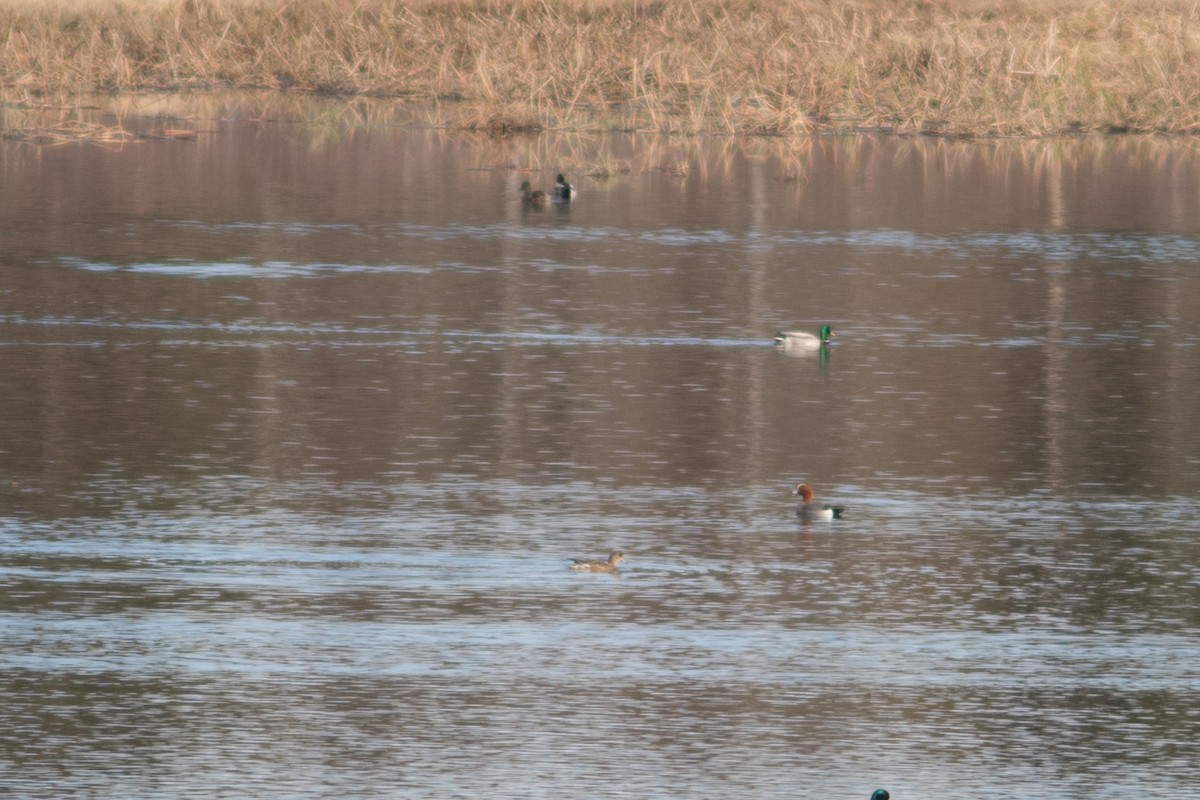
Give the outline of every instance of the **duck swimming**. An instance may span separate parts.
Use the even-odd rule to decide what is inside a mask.
[[[522,182],[519,191],[522,195],[523,202],[530,204],[541,204],[546,202],[548,196],[543,190],[533,190],[529,181],[527,180]]]
[[[569,568],[574,571],[587,572],[616,572],[617,566],[624,558],[623,553],[616,551],[612,551],[606,561],[598,560],[574,559]]]
[[[806,349],[815,350],[823,346],[828,345],[829,341],[834,335],[830,326],[827,324],[822,326],[817,334],[800,331],[782,331],[775,334],[774,340],[777,345],[789,349]]]
[[[564,201],[569,201],[575,196],[576,191],[572,185],[567,183],[563,173],[558,173],[555,184],[552,190],[553,196]]]
[[[871,795],[871,800],[890,800],[890,795],[888,791],[884,789],[878,789]]]
[[[797,516],[804,520],[824,520],[841,519],[845,510],[841,507],[813,502],[814,493],[812,487],[805,483],[799,483],[793,493],[801,497],[801,501],[796,510]]]

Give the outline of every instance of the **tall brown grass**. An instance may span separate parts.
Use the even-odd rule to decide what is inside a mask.
[[[406,0],[0,0],[0,86],[8,102],[64,94],[247,87],[411,99],[431,110],[433,124],[496,131],[591,128],[779,135],[838,129],[865,129],[946,134],[1044,135],[1063,132],[1122,130],[1185,133],[1200,131],[1200,13],[1194,0]]]

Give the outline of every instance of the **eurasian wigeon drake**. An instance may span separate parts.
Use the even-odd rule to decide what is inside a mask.
[[[616,572],[618,564],[624,560],[624,554],[618,551],[612,551],[606,561],[581,559],[572,559],[573,563],[569,566],[571,570],[583,572]]]
[[[890,795],[888,791],[882,788],[875,790],[871,797],[871,800],[890,800]]]
[[[565,201],[569,201],[575,196],[576,192],[575,188],[567,182],[563,174],[559,173],[557,176],[555,185],[552,189],[552,193],[555,198]]]
[[[807,483],[799,483],[793,493],[801,497],[801,501],[796,510],[797,516],[805,520],[829,520],[842,518],[844,509],[842,507],[816,503],[813,501],[814,491]]]
[[[782,331],[775,334],[774,340],[777,345],[790,350],[816,350],[829,344],[829,339],[834,336],[831,327],[827,324],[822,326],[817,334],[800,331]]]
[[[544,204],[549,196],[543,190],[533,190],[530,182],[526,180],[522,182],[519,190],[525,203],[535,205]]]

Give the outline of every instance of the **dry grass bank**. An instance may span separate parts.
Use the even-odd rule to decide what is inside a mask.
[[[661,131],[780,134],[851,128],[980,135],[1026,135],[1119,130],[1190,133],[1200,130],[1200,13],[1194,0],[419,0],[56,0],[0,0],[0,88],[8,102],[86,92],[249,87],[409,98],[435,107],[434,124],[501,131],[546,128],[641,128]]]

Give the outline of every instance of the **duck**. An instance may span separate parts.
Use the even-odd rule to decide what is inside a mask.
[[[882,788],[875,790],[871,796],[871,800],[890,800],[890,795],[888,791]]]
[[[826,520],[841,519],[844,511],[843,507],[815,503],[813,500],[814,492],[811,486],[803,482],[798,484],[793,494],[801,497],[801,502],[797,507],[796,512],[797,516],[804,520]]]
[[[612,551],[607,560],[572,559],[573,563],[569,566],[571,570],[582,572],[603,572],[612,573],[617,571],[617,565],[624,560],[624,554],[618,551]]]
[[[774,340],[777,345],[789,349],[805,349],[814,350],[828,345],[830,340],[834,335],[830,326],[826,324],[821,326],[817,334],[800,331],[781,331],[775,334]]]
[[[575,188],[567,182],[563,174],[559,173],[552,191],[553,196],[564,201],[569,201],[575,196],[576,192]]]
[[[532,204],[542,204],[546,202],[548,196],[543,190],[533,190],[530,182],[527,180],[522,182],[519,190],[525,203]]]

